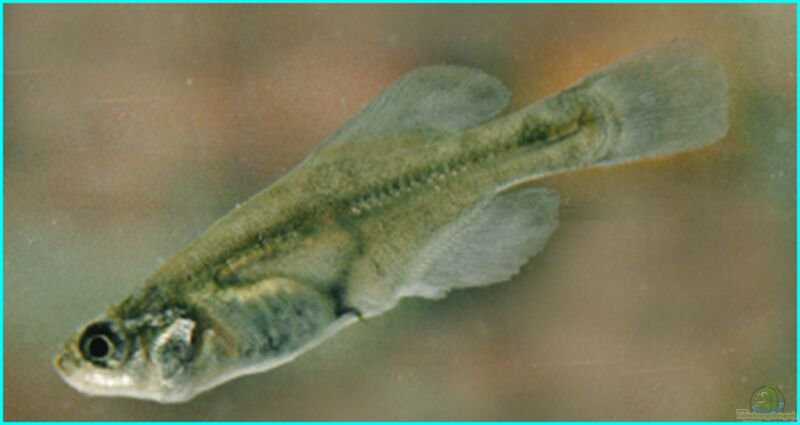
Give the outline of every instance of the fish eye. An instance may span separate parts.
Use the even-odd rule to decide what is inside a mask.
[[[110,323],[100,323],[89,326],[81,337],[80,346],[84,358],[100,366],[108,366],[108,361],[119,352],[122,339],[113,331]]]
[[[86,344],[85,351],[92,357],[96,359],[103,359],[107,358],[111,351],[112,344],[110,340],[104,335],[93,335],[88,338]]]

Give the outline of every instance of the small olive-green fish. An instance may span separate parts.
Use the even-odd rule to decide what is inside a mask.
[[[463,66],[438,65],[417,69],[391,85],[357,115],[315,149],[298,167],[219,221],[155,272],[142,287],[80,330],[65,343],[54,364],[67,384],[90,395],[135,397],[163,402],[181,402],[238,376],[264,371],[289,361],[355,321],[383,313],[405,297],[441,298],[453,289],[487,285],[507,280],[541,249],[557,226],[559,197],[553,190],[520,185],[545,175],[681,152],[711,144],[726,134],[728,93],[724,72],[704,49],[676,41],[638,54],[592,74],[564,92],[497,119],[511,97],[502,83],[481,71]]]

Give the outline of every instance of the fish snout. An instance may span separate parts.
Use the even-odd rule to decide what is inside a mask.
[[[62,351],[53,359],[53,363],[54,367],[61,375],[65,377],[80,368],[80,363],[73,353],[69,351]]]

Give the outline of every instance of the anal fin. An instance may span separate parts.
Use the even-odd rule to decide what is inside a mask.
[[[480,202],[454,222],[444,227],[433,236],[428,243],[410,263],[404,281],[400,286],[400,296],[419,296],[429,298],[441,298],[451,289],[489,285],[507,280],[519,271],[521,267],[541,250],[558,225],[559,196],[555,191],[545,188],[513,188],[495,194]]]

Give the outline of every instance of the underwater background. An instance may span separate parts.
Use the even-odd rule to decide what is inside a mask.
[[[794,5],[695,5],[335,6],[5,5],[4,26],[4,420],[487,420],[735,420],[735,409],[749,409],[751,393],[763,385],[774,385],[785,395],[785,411],[796,411],[796,9]],[[639,50],[675,38],[691,38],[707,46],[724,63],[731,84],[730,132],[710,148],[666,158],[554,176],[532,183],[556,188],[562,196],[560,225],[544,251],[508,283],[455,292],[440,302],[409,298],[385,315],[352,326],[284,367],[232,381],[179,406],[83,396],[62,382],[50,361],[71,332],[140,285],[156,267],[225,213],[288,171],[392,81],[420,66],[446,62],[477,67],[503,80],[513,94],[511,111],[558,92],[588,73]]]

